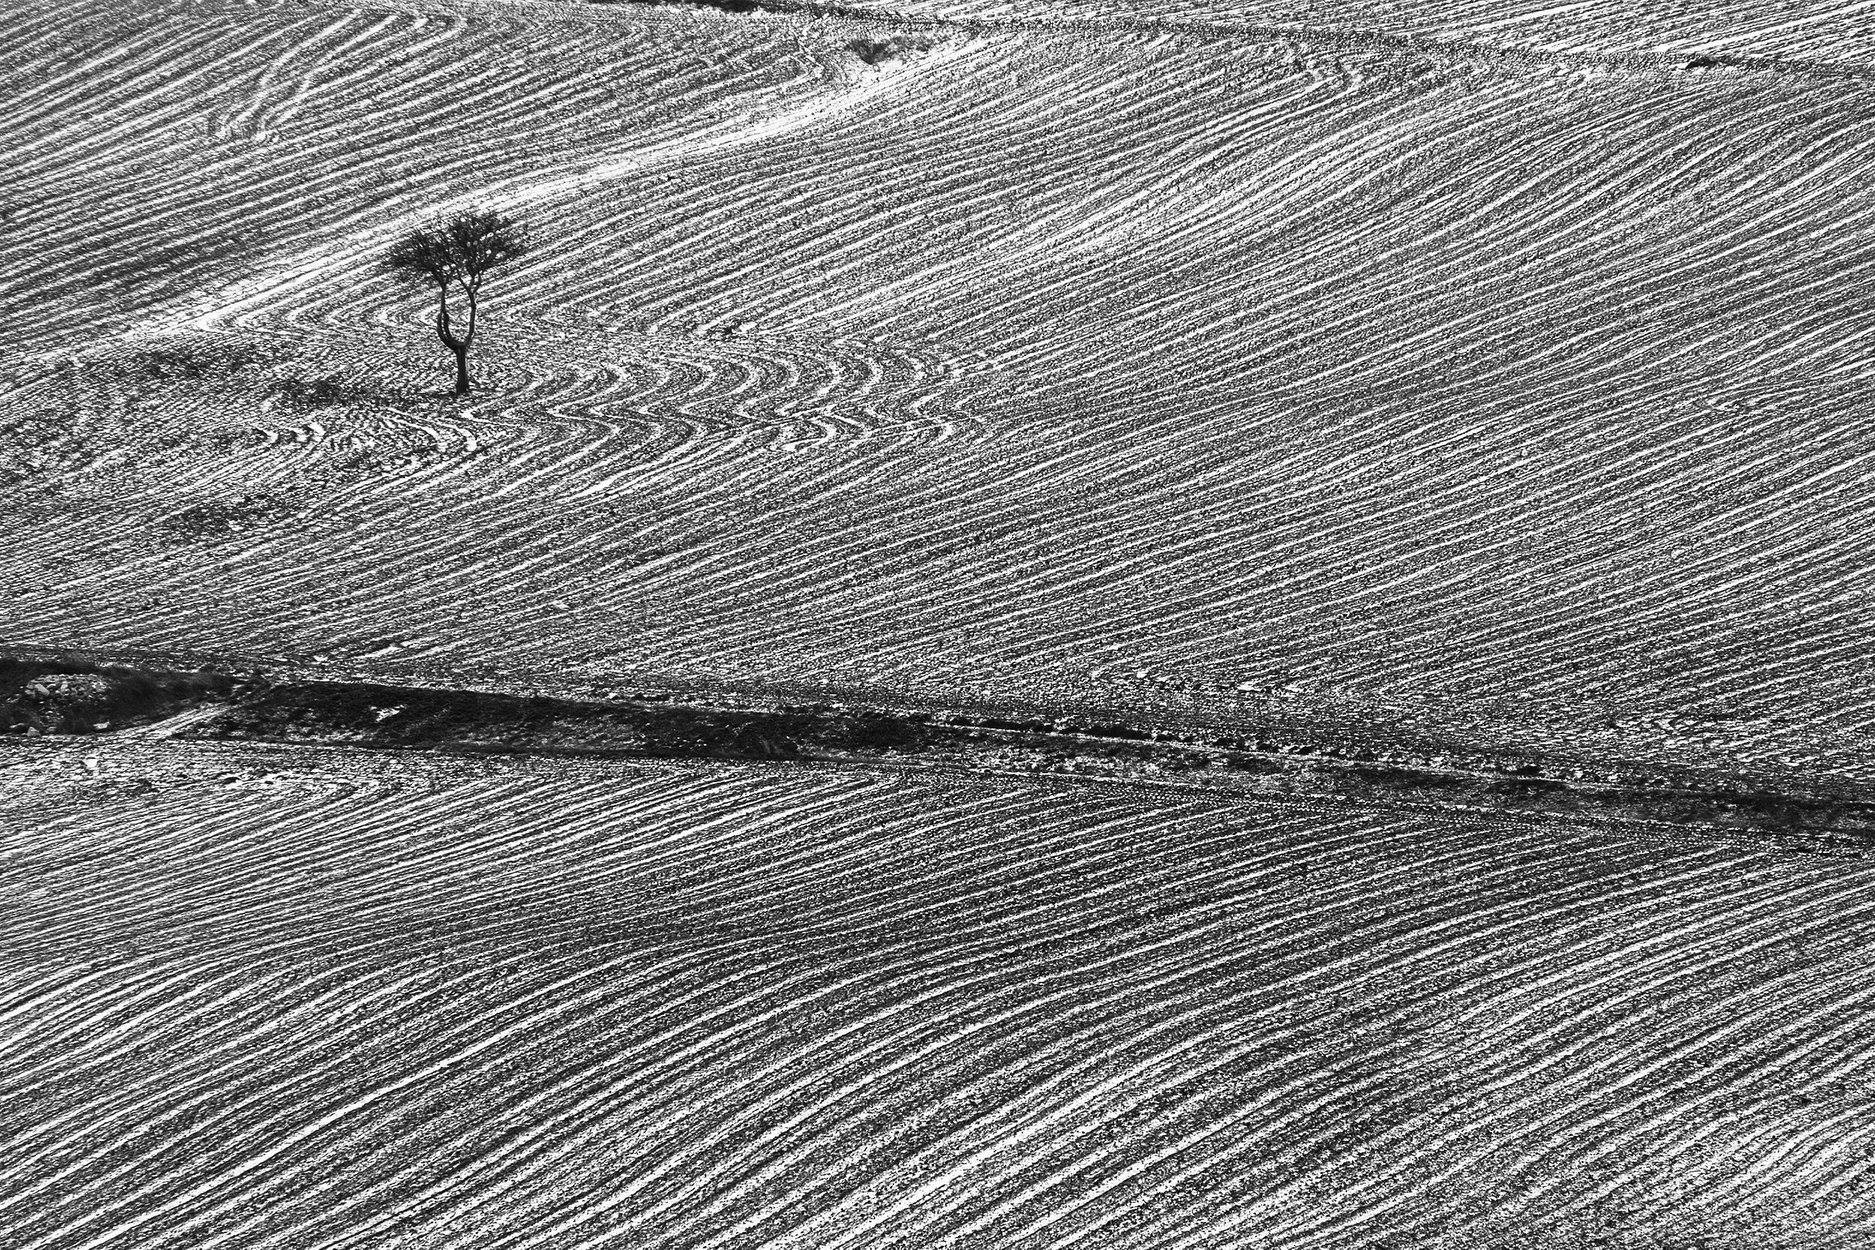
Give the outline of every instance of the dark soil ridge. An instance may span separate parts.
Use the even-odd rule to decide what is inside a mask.
[[[835,762],[1166,784],[1272,798],[1307,798],[1531,817],[1728,831],[1807,853],[1862,855],[1875,847],[1875,799],[1846,786],[1718,775],[1692,769],[1600,767],[1531,755],[1426,753],[1285,724],[1242,735],[1095,720],[825,703],[803,705],[709,704],[657,692],[600,700],[349,681],[294,679],[41,656],[0,660],[0,729],[23,734],[106,734],[212,705],[214,715],[175,730],[174,737],[374,749],[655,759]]]
[[[1169,34],[1196,40],[1282,42],[1359,52],[1438,57],[1571,69],[1597,68],[1639,72],[1728,70],[1865,81],[1875,77],[1875,67],[1855,63],[1715,50],[1674,53],[1547,49],[1367,28],[1272,24],[1204,19],[1100,17],[1029,17],[955,18],[831,0],[583,0],[588,4],[627,8],[635,6],[703,7],[739,14],[758,12],[799,15],[913,30],[961,33],[974,36],[1029,33],[1155,36]]]

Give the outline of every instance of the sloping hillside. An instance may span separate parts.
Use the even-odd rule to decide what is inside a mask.
[[[1840,0],[1793,0],[1772,4],[1748,0],[1692,6],[1624,0],[1452,0],[1303,0],[1289,3],[1251,0],[900,0],[886,6],[856,6],[972,22],[1045,22],[1057,24],[1220,26],[1333,37],[1372,44],[1429,41],[1472,44],[1477,51],[1595,58],[1656,58],[1665,61],[1749,59],[1820,64],[1848,74],[1866,73],[1865,61],[1874,48],[1863,8]]]
[[[21,1250],[127,1247],[1067,1247],[1849,1246],[1869,1236],[1871,881],[1865,866],[1721,846],[1220,802],[1136,790],[751,766],[543,768],[174,744],[9,754],[16,808],[37,818],[6,841],[8,981],[0,1218]]]
[[[1772,7],[938,4],[844,17],[549,0],[71,1],[15,6],[0,48],[0,662],[37,693],[0,689],[0,768],[0,1242],[40,1250],[570,1249],[1788,1250],[1869,1245],[1871,885],[1864,843],[1875,720],[1868,647],[1870,85],[1854,9]],[[453,398],[424,297],[394,287],[375,257],[425,214],[475,202],[527,219],[542,245],[490,282],[473,395]],[[642,754],[685,753],[640,731],[797,716],[828,732],[883,707],[937,748],[817,762],[622,763],[580,739],[576,700]],[[399,735],[397,690],[428,684],[436,733]],[[280,745],[212,741],[225,698]],[[1231,762],[1274,779],[1198,790],[1179,773]],[[1751,784],[1728,792],[1652,821],[1695,777]],[[1437,780],[1445,815],[1384,806]],[[351,701],[325,726],[301,716],[319,692]]]
[[[428,677],[531,670],[539,680],[665,675],[1134,703],[1228,721],[1274,699],[1599,752],[1859,769],[1869,725],[1860,537],[1870,520],[1863,371],[1867,88],[1857,79],[1413,52],[1389,46],[1100,30],[930,31],[930,51],[870,68],[844,47],[865,28],[796,18],[568,5],[272,12],[180,0],[155,14],[62,24],[92,41],[58,59],[22,38],[13,72],[97,101],[76,120],[51,89],[14,102],[57,197],[30,200],[18,246],[58,262],[35,276],[23,344],[4,408],[24,477],[7,518],[8,636],[48,645],[172,647]],[[493,288],[483,395],[449,403],[423,309],[370,270],[372,250],[424,206],[480,197],[535,219],[549,244]],[[123,232],[189,255],[170,276],[123,272]],[[166,363],[178,347],[207,354],[191,379]],[[189,126],[247,136],[181,144]],[[238,257],[200,250],[246,230]],[[87,177],[53,176],[87,152]]]

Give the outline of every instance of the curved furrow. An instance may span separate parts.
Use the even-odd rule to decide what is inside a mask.
[[[583,193],[676,161],[693,161],[723,150],[731,151],[831,119],[869,102],[891,87],[893,79],[883,77],[835,92],[809,94],[806,102],[791,108],[761,107],[760,99],[805,81],[797,68],[782,84],[764,82],[767,67],[744,66],[749,83],[735,83],[751,95],[746,113],[727,92],[695,113],[694,121],[680,133],[667,138],[658,132],[626,148],[607,147],[577,165],[556,164],[547,175],[503,182],[484,177],[485,190],[468,196],[453,196],[428,206],[427,214],[469,202],[514,210]],[[366,234],[355,233],[311,258],[298,259],[262,279],[219,295],[215,304],[190,315],[199,328],[260,326],[280,312],[274,305],[311,284],[327,282],[367,263],[370,254],[412,223],[418,215],[409,213],[377,224]],[[332,316],[315,303],[288,310],[288,316]],[[546,81],[579,84],[580,79],[559,74]],[[670,92],[670,84],[657,84],[660,91]],[[709,72],[711,65],[702,61],[698,68]]]
[[[1204,1044],[1203,1034],[1199,1034],[1195,1039],[1188,1036],[1180,1044],[1181,1049],[1193,1048]],[[1572,904],[1567,905],[1561,910],[1574,910],[1584,906],[1584,900],[1577,900]],[[1137,1096],[1144,1102],[1156,1096],[1149,1091],[1142,1091]],[[1235,1054],[1227,1054],[1216,1062],[1221,1064],[1229,1062],[1235,1058]],[[1256,1043],[1246,1045],[1244,1053],[1256,1049]],[[917,1200],[918,1194],[915,1192],[904,1201],[912,1202]],[[1081,1155],[1083,1164],[1091,1164],[1094,1160]],[[1180,1080],[1189,1079],[1190,1074],[1181,1072],[1178,1076]],[[1491,930],[1487,929],[1476,936],[1485,937],[1490,936]],[[1527,918],[1519,918],[1510,922],[1514,924],[1527,922]],[[999,1170],[1008,1170],[1008,1164],[999,1164]],[[992,1139],[999,1143],[996,1149],[1001,1149],[1001,1139]],[[1208,1010],[1208,1007],[1200,1007],[1199,1011]],[[1063,1176],[1061,1180],[1072,1179]],[[1434,952],[1439,948],[1433,947]],[[1335,965],[1329,964],[1330,969]]]
[[[1180,1039],[1170,1052],[1149,1054],[1135,1069],[1128,1069],[1129,1074],[1140,1073],[1166,1062],[1169,1056],[1175,1056],[1207,1043],[1206,1035],[1193,1029],[1194,1022],[1212,1009],[1213,1003],[1208,996],[1202,996],[1199,1002],[1154,1030],[1164,1029]],[[994,1137],[998,1149],[1037,1135],[1048,1126],[1047,1121],[1027,1123],[1015,1137]],[[1237,1005],[1237,1000],[1228,994],[1215,1004],[1219,1010],[1226,1010]],[[1074,1082],[1076,1072],[1072,1068],[1063,1072],[1058,1079],[1067,1087]],[[915,1191],[903,1201],[908,1204],[918,1202],[926,1191]],[[1128,1096],[1145,1100],[1156,1096],[1148,1089]],[[847,1230],[847,1236],[865,1235],[868,1225]],[[968,1126],[972,1136],[981,1136],[982,1125],[974,1123]],[[1131,1076],[1122,1074],[1110,1088],[1117,1088],[1121,1082],[1131,1084]],[[1110,1009],[1118,1000],[1111,999],[1096,1005]],[[1178,1079],[1189,1079],[1193,1073],[1181,1071]],[[1107,1018],[1106,1012],[1094,1016],[1096,1023]],[[940,1178],[930,1183],[933,1190],[942,1182]],[[1222,991],[1224,986],[1213,986],[1213,992]],[[1052,1144],[1059,1145],[1061,1139],[1051,1138]],[[1005,1164],[1001,1166],[1005,1174],[1011,1174]],[[1256,1047],[1251,1043],[1245,1047],[1245,1052]],[[1235,1054],[1217,1062],[1228,1062]],[[1089,1099],[1099,1091],[1082,1096]],[[888,1213],[884,1213],[874,1218],[883,1219]]]
[[[868,11],[957,24],[976,29],[1019,28],[1066,31],[1106,30],[1139,36],[1158,31],[1205,31],[1221,38],[1233,30],[1253,30],[1266,39],[1286,30],[1298,40],[1332,36],[1352,47],[1378,43],[1406,53],[1456,51],[1515,60],[1520,54],[1620,63],[1642,58],[1686,66],[1690,75],[1735,73],[1744,64],[1767,69],[1857,69],[1872,51],[1861,4],[1827,0],[1772,7],[1750,4],[1695,8],[1628,3],[1505,3],[1389,5],[1384,11],[1358,1],[1314,5],[1304,12],[1288,6],[1225,0],[1124,5],[1093,0],[941,0],[937,3],[896,0],[887,6],[863,6]]]
[[[1614,965],[1612,977],[1600,983],[1589,983],[1574,995],[1603,1007],[1602,994],[1621,981],[1621,961],[1635,951],[1656,950],[1646,961],[1654,966],[1669,963],[1674,957],[1674,946],[1684,942],[1683,934],[1666,932],[1629,946],[1607,951],[1581,966]],[[1202,1172],[1217,1170],[1256,1147],[1256,1137],[1241,1137],[1215,1157],[1199,1156],[1136,1201],[1145,1202],[1156,1193],[1183,1184]],[[1481,996],[1488,985],[1508,980],[1524,988],[1562,981],[1563,973],[1554,971],[1545,979],[1543,961],[1534,957],[1466,984],[1466,997]],[[1054,1223],[1146,1170],[1143,1164],[1116,1175],[1101,1186],[1084,1189],[1074,1204],[1055,1207],[1013,1236],[1026,1244],[1047,1224]],[[1404,1123],[1392,1132],[1403,1144],[1415,1141],[1444,1114],[1455,1124],[1466,1124],[1464,1117],[1479,1091],[1474,1089],[1459,1099]],[[1532,1063],[1524,1056],[1501,1054],[1496,1065],[1498,1072],[1510,1071],[1497,1082],[1505,1086],[1541,1070],[1544,1057],[1561,1053],[1550,1048],[1550,1035],[1540,1035]],[[1201,1141],[1237,1129],[1241,1116],[1233,1115],[1230,1119],[1205,1123],[1197,1133],[1165,1148],[1150,1158],[1154,1166],[1171,1160]],[[1591,936],[1554,955],[1574,959],[1578,954],[1591,955],[1598,942]],[[1096,1227],[1127,1218],[1133,1212],[1130,1204],[1114,1206],[1096,1222]],[[1025,1199],[1062,1184],[1070,1178],[1057,1173],[1045,1185],[1023,1195]],[[1364,1143],[1369,1153],[1379,1154],[1388,1143],[1384,1136]],[[1500,1033],[1508,1030],[1516,1018],[1495,1018],[1493,1024]],[[1544,1005],[1551,1012],[1568,1009],[1568,998]],[[1246,1110],[1259,1110],[1272,1096],[1266,1095]]]
[[[1044,1018],[1056,1025],[1078,1018],[1090,1021],[1095,1029],[1118,998],[1120,991],[1110,991],[1106,997],[1077,1004],[1064,1015],[1060,1003],[1074,993],[1074,986],[1030,1002],[1031,1009],[1047,1007],[1050,1013]],[[891,1067],[868,1077],[870,1081],[916,1063],[923,1071],[930,1072],[927,1056],[938,1047],[952,1044],[956,1038],[939,1037],[914,1054],[894,1062]],[[1193,977],[1200,977],[1212,970],[1202,965],[1195,968],[1175,964],[1146,985],[1165,985],[1175,982],[1188,987]],[[823,1101],[797,1114],[789,1123],[771,1131],[771,1136],[807,1118],[825,1115],[831,1106]],[[736,1124],[744,1118],[760,1115],[760,1104],[726,1123],[721,1131],[726,1140],[736,1140]],[[849,1100],[864,1087],[862,1083],[842,1086],[829,1097]],[[781,1056],[772,1061],[767,1071],[789,1071],[799,1060]],[[944,986],[918,998],[955,993],[957,986]],[[658,1207],[647,1208],[640,1218],[657,1223]],[[994,1020],[972,1027],[972,1032],[996,1026]],[[1085,969],[1077,967],[1073,975],[1077,981],[1085,979]],[[752,1142],[742,1148],[746,1151],[756,1148],[761,1142]],[[1145,987],[1135,982],[1129,989],[1134,993]],[[1032,995],[1045,985],[1045,981],[1028,991]],[[894,1014],[906,1009],[895,1003]],[[646,1177],[643,1183],[650,1184],[656,1177]],[[1195,919],[1203,918],[1197,913],[1187,913]],[[775,1164],[769,1170],[778,1170],[783,1164]]]
[[[256,946],[252,949],[259,954],[264,954],[264,956],[270,956],[271,959],[274,952],[267,946]],[[461,900],[466,901],[473,901],[475,896],[463,896],[459,887],[456,893]],[[101,1063],[111,1063],[111,1057],[107,1056]],[[497,847],[497,851],[499,851],[499,847]],[[390,903],[386,903],[386,905],[390,905]],[[391,899],[394,901],[394,898]]]
[[[1720,1115],[1722,1109],[1712,1105],[1731,1096],[1736,1085],[1744,1083],[1744,1073],[1737,1071],[1746,1060],[1741,1056],[1731,1060],[1733,1084],[1720,1084],[1688,1102],[1676,1104],[1670,1113],[1660,1112],[1629,1130],[1632,1137],[1651,1131],[1664,1137],[1664,1130],[1671,1124],[1679,1135],[1703,1131],[1703,1121],[1693,1120],[1692,1126],[1672,1124],[1676,1120],[1684,1121],[1704,1110]],[[1841,994],[1800,1022],[1804,1027],[1821,1027],[1825,1011],[1860,1014],[1860,1004],[1868,997],[1865,989]],[[1830,1178],[1833,1168],[1802,1169],[1785,1166],[1778,1177],[1780,1183],[1800,1193]],[[1579,1166],[1606,1168],[1609,1157],[1631,1143],[1619,1141],[1578,1152]],[[1606,1197],[1617,1187],[1605,1184],[1602,1191],[1585,1193],[1561,1209],[1566,1213]],[[1752,1059],[1777,1073],[1786,1066],[1784,1057],[1774,1053],[1753,1055]],[[1640,1107],[1638,1100],[1628,1107],[1614,1107],[1596,1119],[1597,1124],[1611,1122],[1625,1111]],[[1677,1146],[1658,1149],[1657,1158],[1674,1159],[1681,1153]],[[1794,1151],[1784,1150],[1778,1162],[1792,1163]],[[1537,1187],[1552,1192],[1557,1186],[1551,1181]],[[1852,1043],[1866,1041],[1866,1029],[1862,1037],[1846,1039]],[[1864,1128],[1862,1136],[1866,1139],[1869,1130]]]
[[[1538,1044],[1522,1065],[1507,1056],[1504,1066],[1517,1069],[1515,1075],[1498,1079],[1495,1088],[1529,1082],[1531,1069],[1562,1068],[1571,1075],[1542,1089],[1544,1103],[1559,1102],[1571,1087],[1591,1086],[1593,1098],[1603,1098],[1659,1069],[1684,1062],[1684,1048],[1650,1056],[1638,1069],[1631,1065],[1632,1056],[1618,1052],[1591,1065],[1571,1067],[1585,1049],[1615,1028],[1606,1025],[1600,1034],[1591,1034],[1568,1045],[1559,1045],[1555,1030],[1531,1039]],[[1571,1118],[1587,1129],[1623,1113],[1640,1110],[1639,1106],[1617,1107],[1599,1117],[1578,1119],[1570,1113],[1587,1111],[1587,1099],[1573,1105],[1563,1104],[1533,1126],[1542,1145],[1520,1161],[1524,1167],[1539,1166],[1553,1172],[1557,1159],[1557,1143],[1540,1133],[1552,1122]],[[1347,1236],[1354,1224],[1386,1216],[1387,1205],[1359,1208],[1359,1216],[1327,1219],[1316,1229],[1294,1228],[1287,1231],[1310,1237],[1294,1244],[1333,1244],[1323,1239]],[[1623,986],[1622,992],[1604,1006],[1618,1008],[1627,1002],[1657,997],[1668,983],[1658,977],[1654,982],[1638,981]],[[1486,1145],[1477,1156],[1461,1155],[1423,1182],[1436,1186],[1465,1169],[1479,1167],[1496,1146]],[[1451,1121],[1465,1126],[1464,1132],[1491,1143],[1491,1119]],[[1665,974],[1677,980],[1694,979],[1711,969],[1681,964]],[[1736,959],[1752,949],[1748,946],[1726,949],[1709,961],[1713,967]],[[1497,1107],[1495,1115],[1504,1117],[1534,1103],[1534,1095]],[[1426,1124],[1409,1122],[1396,1131],[1408,1140],[1425,1131]],[[1760,1022],[1747,1015],[1730,1026],[1731,1031],[1755,1030]],[[1412,1155],[1397,1156],[1393,1166],[1403,1171],[1413,1165]],[[1775,1074],[1756,1063],[1750,1069],[1754,1079]],[[1784,940],[1784,934],[1774,933],[1760,939],[1760,945]],[[1389,1142],[1384,1137],[1369,1143],[1369,1149],[1384,1149]],[[1383,1188],[1390,1177],[1383,1173],[1369,1183]],[[1814,922],[1819,926],[1828,922],[1827,911]],[[1759,995],[1765,986],[1753,986],[1752,995]],[[1358,1190],[1346,1196],[1359,1198]]]
[[[1546,1085],[1619,1131],[1676,1149],[1710,1114],[1669,1115],[1644,1089],[1673,1082],[1680,1061],[1748,1037],[1779,1065],[1733,1061],[1719,1071],[1750,1100],[1843,1063],[1841,977],[1802,977],[1784,954],[1751,973],[1778,927],[1855,959],[1868,933],[1851,906],[1860,868],[1528,828],[1495,833],[1350,813],[1335,817],[1059,786],[858,776],[837,771],[636,767],[602,781],[515,774],[300,803],[206,785],[170,790],[141,836],[97,841],[101,808],[69,807],[42,844],[92,848],[47,882],[65,895],[31,943],[65,967],[91,934],[120,934],[197,979],[134,991],[136,1053],[93,1044],[60,1098],[57,1146],[26,1179],[59,1170],[57,1205],[14,1227],[46,1246],[360,1244],[415,1227],[492,1246],[542,1244],[890,1244],[1159,1244],[1192,1227],[1219,1244],[1280,1212],[1280,1175],[1352,1178],[1388,1150],[1333,1147],[1331,1118],[1352,1097],[1389,1107],[1404,1081],[1431,1080],[1413,1152],[1437,1170],[1479,1142],[1465,1087],[1511,1076],[1510,1055],[1580,1043],[1584,1064],[1525,1072],[1518,1094]],[[1420,1031],[1469,1008],[1490,1013],[1493,1041],[1450,1058],[1471,1076],[1445,1087],[1364,1040]],[[1603,1182],[1591,1159],[1566,1154],[1567,1184],[1530,1205],[1566,1216]],[[1761,1172],[1806,1193],[1829,1183],[1814,1155],[1794,1150]],[[32,1054],[56,1063],[60,1032],[85,1042],[86,1017],[59,1009]],[[1210,1208],[1172,1175],[1234,1175],[1228,1209]],[[1793,1005],[1770,1030],[1753,1027],[1750,982]],[[1685,1002],[1669,991],[1706,982],[1744,959],[1747,979]],[[1499,1140],[1537,1146],[1551,1136],[1522,1117],[1498,1121]],[[115,1017],[109,979],[64,999]],[[1377,1203],[1420,1184],[1416,1171],[1361,1191]],[[801,1221],[817,1206],[854,1215],[821,1236]],[[130,752],[105,767],[129,780],[146,757]],[[224,771],[241,757],[218,745],[200,757]],[[242,967],[268,991],[241,999]],[[1738,1205],[1716,1189],[1701,1213]]]
[[[635,92],[723,94],[710,68],[686,82],[657,83],[661,67],[656,45],[622,62],[609,46],[618,27],[603,23],[589,30],[585,48],[564,45],[580,28],[558,20],[547,23],[557,41],[555,67],[604,51],[604,77],[551,75],[539,64],[526,89],[516,92],[513,57],[490,64],[463,47],[532,31],[524,21],[411,22],[391,14],[348,14],[299,19],[278,34],[288,45],[256,65],[253,87],[233,115],[244,132],[239,188],[218,185],[205,197],[203,179],[226,184],[236,170],[230,159],[206,148],[166,182],[140,178],[134,203],[119,189],[92,202],[92,232],[68,261],[44,257],[40,282],[95,282],[96,234],[136,225],[146,239],[152,232],[177,239],[173,256],[191,266],[209,254],[176,230],[198,237],[220,226],[238,231],[245,240],[305,223],[304,198],[355,186],[393,161],[410,170],[408,140],[438,96],[481,100],[483,116],[478,127],[452,138],[454,146],[476,154],[485,178],[499,179],[504,161],[516,170],[546,154],[537,147],[491,142],[507,124],[540,122],[558,110],[602,141],[590,118],[610,103],[621,79]],[[96,130],[76,145],[62,136],[60,158],[90,173],[89,150],[101,154],[143,142],[141,136],[186,119],[200,109],[200,100],[165,65],[166,83],[152,71],[119,85],[123,105],[135,97],[139,106],[90,115],[121,118],[117,129]],[[265,101],[280,67],[312,59],[296,98],[268,124],[276,140],[287,127],[291,143],[251,143],[259,117],[246,101]],[[331,111],[302,107],[317,92],[354,97],[367,90],[377,111],[373,134],[330,124]],[[227,64],[262,53],[266,38],[233,48],[175,46],[173,27],[166,53],[217,67],[219,78],[237,91],[240,78]],[[727,89],[768,87],[773,63],[752,57],[733,66]],[[416,71],[391,75],[392,89],[371,63],[387,57]],[[189,36],[217,33],[214,23],[192,22],[183,28]],[[374,195],[408,197],[408,192],[380,182]],[[265,16],[250,14],[248,26],[268,24]],[[340,72],[338,64],[363,61]]]

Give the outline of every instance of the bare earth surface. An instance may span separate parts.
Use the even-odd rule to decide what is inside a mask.
[[[831,1247],[1851,1246],[1868,1238],[1875,890],[1866,867],[1726,846],[1207,800],[1134,789],[762,766],[601,766],[566,775],[523,762],[435,762],[263,748],[149,744],[8,749],[3,762],[30,825],[3,843],[9,891],[5,1223],[19,1246]]]
[[[1871,720],[1862,537],[1872,522],[1862,358],[1868,171],[1864,84],[1795,72],[1557,64],[1343,46],[1081,30],[944,35],[927,54],[870,68],[842,49],[858,28],[795,19],[544,4],[434,13],[173,5],[127,17],[21,19],[14,141],[25,154],[6,244],[47,263],[17,268],[15,383],[0,403],[18,479],[3,523],[6,636],[45,645],[185,649],[446,680],[480,669],[569,681],[641,674],[1177,706],[1220,720],[1283,699],[1598,751],[1865,770]],[[426,204],[474,196],[535,218],[549,244],[492,289],[484,394],[450,403],[424,308],[370,272],[371,251]],[[249,352],[191,379],[149,352]],[[438,127],[445,100],[472,100],[475,126]]]
[[[302,676],[573,693],[639,683],[1066,709],[1228,729],[1276,716],[1586,757],[1875,781],[1869,633],[1872,34],[1847,5],[909,4],[862,20],[572,2],[16,4],[0,44],[0,644],[164,656]],[[142,731],[1,746],[0,1242],[27,1247],[564,1247],[1763,1248],[1873,1245],[1867,860],[1789,856],[1756,842],[908,769],[459,759],[435,754],[188,742]],[[534,222],[543,246],[491,282],[475,395],[453,400],[424,305],[372,268],[381,247],[428,212],[474,201]],[[897,34],[922,48],[872,65],[850,43]]]

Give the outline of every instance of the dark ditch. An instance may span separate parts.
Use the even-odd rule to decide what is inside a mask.
[[[1268,797],[1327,799],[1461,811],[1735,831],[1792,850],[1856,855],[1875,846],[1875,805],[1858,792],[1660,768],[1583,767],[1581,762],[1494,754],[1418,756],[1396,745],[1307,732],[1292,724],[1248,735],[1210,735],[1116,722],[842,705],[716,706],[657,697],[584,700],[348,681],[291,680],[43,656],[0,660],[0,730],[26,734],[102,734],[214,704],[215,714],[178,728],[173,737],[385,749],[627,758],[850,762],[1170,784]]]

